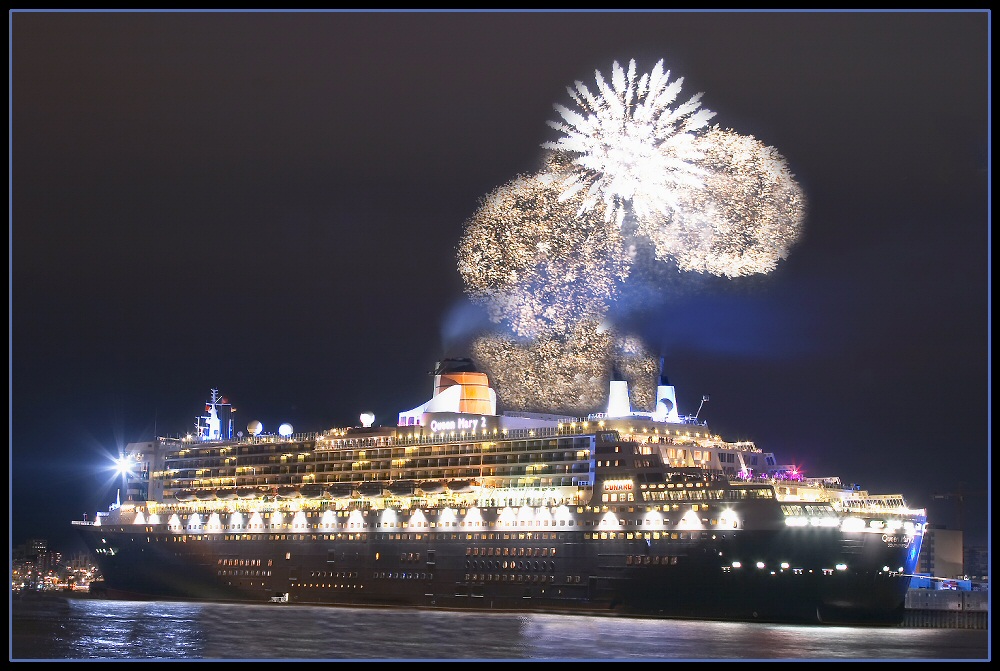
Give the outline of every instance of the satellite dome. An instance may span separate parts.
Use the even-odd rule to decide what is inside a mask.
[[[261,433],[263,429],[263,425],[260,421],[254,420],[249,423],[247,427],[248,432],[251,436],[255,436]]]
[[[280,436],[285,437],[292,435],[293,431],[292,425],[288,423],[284,423],[279,426],[278,432]]]
[[[360,420],[363,427],[371,427],[375,419],[374,413],[369,412],[365,412],[360,415]]]

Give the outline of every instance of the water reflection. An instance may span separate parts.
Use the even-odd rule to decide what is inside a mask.
[[[986,659],[988,651],[988,631],[974,630],[801,626],[556,615],[310,607],[291,605],[252,605],[47,599],[19,601],[12,603],[12,659],[604,659]]]

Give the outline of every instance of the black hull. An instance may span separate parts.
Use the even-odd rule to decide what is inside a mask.
[[[268,602],[277,594],[288,594],[288,602],[301,604],[559,612],[788,623],[893,625],[901,623],[908,579],[884,566],[907,566],[907,549],[888,547],[875,534],[844,534],[836,530],[808,529],[726,532],[693,532],[685,539],[643,539],[641,533],[607,540],[583,531],[446,533],[216,534],[137,533],[126,527],[84,527],[79,529],[102,569],[108,594],[133,598]]]

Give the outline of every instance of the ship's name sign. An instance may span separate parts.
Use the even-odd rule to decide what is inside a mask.
[[[488,416],[457,413],[426,413],[424,417],[424,424],[434,432],[448,432],[457,431],[484,432],[488,430],[496,430],[498,426],[498,420],[496,416]]]
[[[611,492],[625,492],[633,490],[633,484],[631,480],[614,480],[604,482],[604,490]]]
[[[478,420],[472,420],[464,418],[459,418],[455,420],[442,421],[432,420],[430,426],[432,431],[474,430],[480,428],[485,428],[485,418]]]
[[[914,537],[903,534],[883,534],[882,537],[883,542],[889,547],[908,547],[912,541]]]

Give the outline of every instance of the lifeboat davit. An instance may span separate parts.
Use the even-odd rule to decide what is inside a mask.
[[[431,494],[443,492],[445,489],[444,483],[437,481],[426,481],[418,484],[417,488],[426,494]]]
[[[310,499],[318,499],[323,497],[324,493],[324,489],[321,485],[315,484],[306,484],[301,486],[299,491],[302,497]]]
[[[455,480],[447,483],[447,486],[450,491],[457,493],[463,493],[472,491],[475,487],[475,485],[472,481],[466,480]]]
[[[182,489],[174,492],[174,497],[176,500],[185,502],[195,500],[195,495],[193,491],[189,489]]]
[[[394,483],[390,483],[387,488],[390,493],[396,496],[411,496],[415,493],[416,485],[413,481],[399,481]]]
[[[359,484],[358,489],[359,493],[363,496],[372,497],[380,496],[384,488],[384,483],[380,482],[364,482]]]
[[[348,498],[352,496],[354,489],[354,485],[349,483],[342,484],[334,484],[326,487],[326,491],[334,498]]]
[[[197,500],[202,501],[211,501],[216,499],[216,491],[211,489],[204,489],[200,490],[196,490],[194,493],[194,496]]]
[[[298,487],[294,486],[280,486],[277,490],[277,496],[286,499],[292,499],[301,497],[302,495]]]
[[[256,487],[241,487],[237,489],[237,496],[241,499],[252,499],[262,497],[264,493]]]

